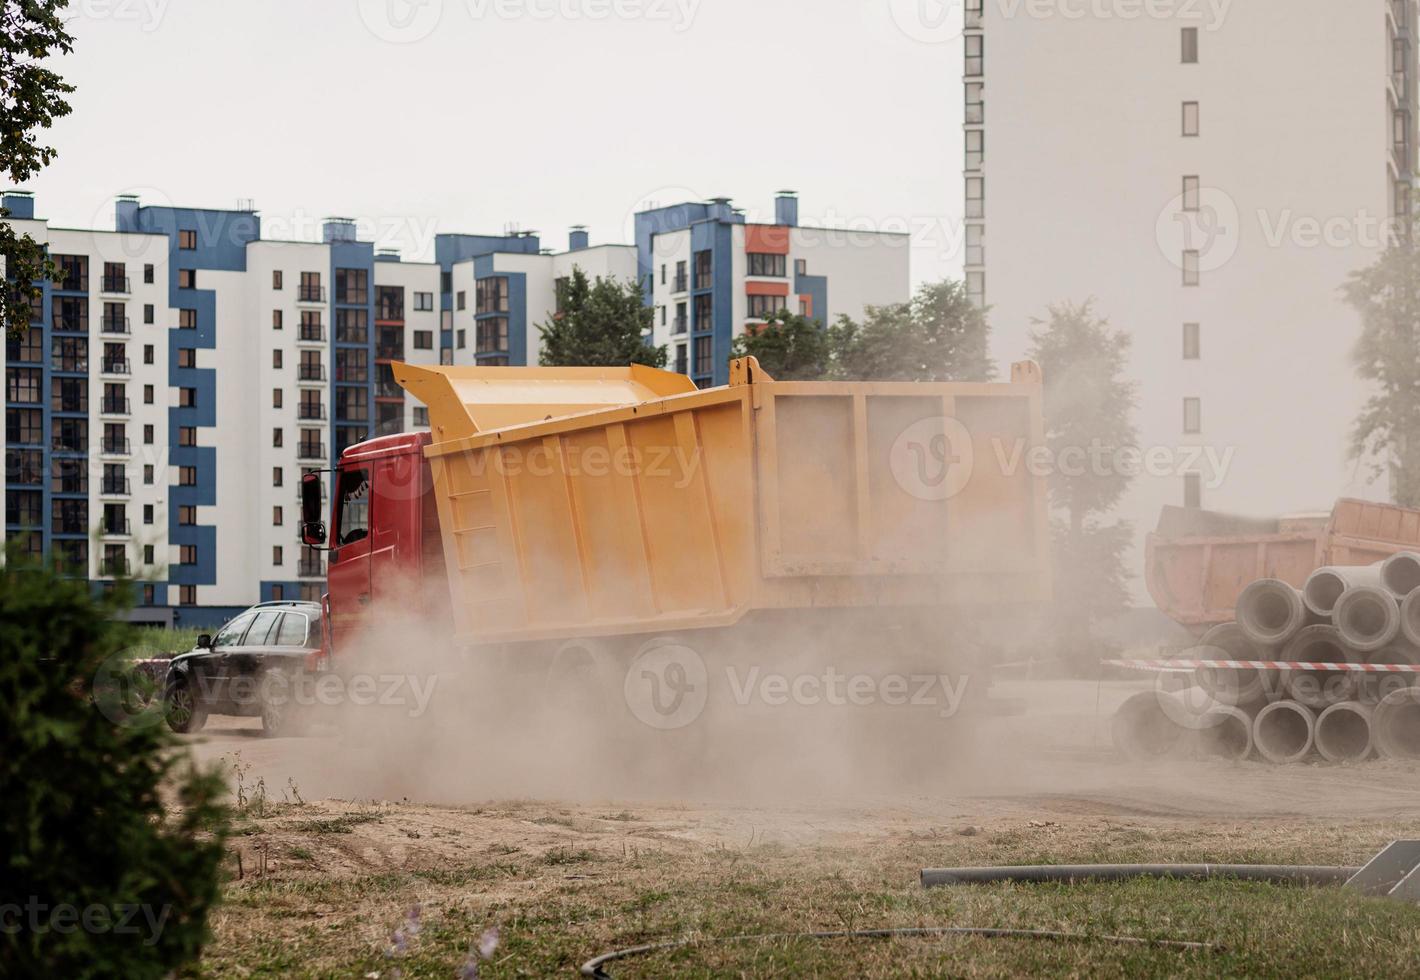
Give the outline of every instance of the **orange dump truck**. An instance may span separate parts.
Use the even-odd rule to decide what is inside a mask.
[[[1342,498],[1329,514],[1312,514],[1264,520],[1172,507],[1165,508],[1156,531],[1146,540],[1146,585],[1157,606],[1174,620],[1200,634],[1209,627],[1233,620],[1236,600],[1249,584],[1261,578],[1276,578],[1301,588],[1309,575],[1319,567],[1369,565],[1395,553],[1420,548],[1420,511],[1392,505]]]
[[[896,623],[950,631],[962,609],[1039,602],[1050,596],[1045,486],[1023,463],[1043,440],[1039,368],[1018,363],[1008,383],[776,383],[748,358],[733,362],[728,386],[700,391],[684,376],[648,368],[506,368],[394,366],[396,380],[428,409],[431,432],[383,437],[346,449],[336,469],[330,518],[328,610],[335,656],[387,620],[410,616],[445,625],[460,645],[555,651],[571,640],[596,640],[604,650],[629,650],[657,635],[716,637],[788,616],[815,622]],[[312,546],[326,543],[319,478],[311,476],[303,487],[303,538]]]

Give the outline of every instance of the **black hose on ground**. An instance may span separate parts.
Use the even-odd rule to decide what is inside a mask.
[[[1276,884],[1343,885],[1359,868],[1314,866],[1194,864],[1123,865],[1039,866],[930,869],[921,870],[922,887],[1007,882],[1034,883],[1066,883],[1082,881],[1122,881],[1140,878],[1154,878],[1196,880],[1229,879],[1266,882]]]
[[[1092,942],[1200,952],[1221,952],[1221,947],[1207,943],[1176,940],[1157,940],[1134,937],[1081,934],[1039,930],[957,927],[911,927],[878,929],[749,935],[682,940],[642,945],[603,954],[588,961],[580,967],[580,975],[597,980],[612,980],[604,968],[608,964],[619,960],[696,945],[711,945],[738,942],[763,941],[933,937],[955,936],[981,938],[1008,938],[1055,941]]]

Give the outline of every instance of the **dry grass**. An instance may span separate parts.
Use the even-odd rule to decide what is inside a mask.
[[[608,806],[576,807],[513,803],[470,810],[384,804],[373,820],[368,806],[328,803],[274,808],[232,846],[243,853],[244,878],[230,882],[199,972],[204,976],[391,976],[449,978],[485,927],[499,925],[503,942],[481,974],[485,977],[574,976],[577,965],[600,952],[646,942],[755,933],[936,925],[1014,927],[1199,940],[1223,945],[1223,952],[1203,954],[1080,943],[964,939],[706,944],[618,964],[617,977],[999,976],[1056,974],[1082,976],[1412,976],[1420,974],[1420,909],[1331,890],[1309,890],[1240,883],[1138,882],[1118,885],[1008,886],[922,890],[915,877],[921,867],[968,864],[1209,861],[1356,864],[1394,837],[1420,835],[1420,822],[1230,821],[1147,815],[1055,814],[1047,821],[1002,814],[972,821],[979,832],[963,835],[966,824],[936,825],[916,811],[760,811]],[[386,956],[391,934],[417,902],[424,927],[401,957]]]

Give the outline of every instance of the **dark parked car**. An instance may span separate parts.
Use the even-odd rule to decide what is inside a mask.
[[[321,605],[312,602],[280,601],[255,605],[223,626],[215,636],[200,635],[195,649],[172,659],[164,686],[165,709],[168,726],[178,733],[198,732],[211,714],[261,717],[266,735],[295,734],[302,726],[307,707],[295,682],[318,664],[322,649]]]

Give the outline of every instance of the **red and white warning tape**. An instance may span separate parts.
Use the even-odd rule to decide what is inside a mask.
[[[1210,660],[1127,660],[1103,660],[1102,665],[1132,669],[1162,671],[1191,671],[1203,668],[1226,669],[1250,669],[1264,671],[1293,671],[1380,673],[1420,673],[1420,664],[1367,664]]]

